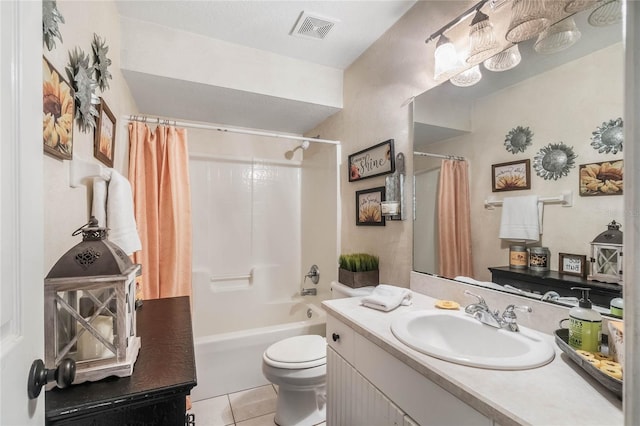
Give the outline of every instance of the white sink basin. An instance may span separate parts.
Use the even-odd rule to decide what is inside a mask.
[[[413,311],[392,322],[391,329],[396,338],[406,345],[420,352],[449,362],[476,367],[503,370],[517,370],[535,368],[546,364],[553,360],[555,353],[554,348],[535,331],[521,326],[519,333],[486,325],[460,311],[421,310],[423,311]]]

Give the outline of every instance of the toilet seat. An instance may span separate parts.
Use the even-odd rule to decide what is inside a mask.
[[[276,368],[291,369],[304,369],[316,367],[326,364],[326,339],[318,335],[304,335],[287,338],[273,344],[264,352],[263,359],[266,364]]]

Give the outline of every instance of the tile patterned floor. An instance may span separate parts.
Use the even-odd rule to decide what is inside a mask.
[[[273,426],[277,396],[276,389],[271,385],[264,386],[200,401],[194,402],[190,413],[195,414],[195,426]],[[318,426],[326,426],[325,422]]]

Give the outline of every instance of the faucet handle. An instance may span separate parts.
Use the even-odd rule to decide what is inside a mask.
[[[505,308],[505,312],[510,311],[508,312],[513,312],[514,310],[518,310],[524,312],[532,312],[532,308],[526,305],[518,305],[510,304]]]
[[[528,306],[524,305],[519,305],[509,304],[505,309],[502,315],[502,318],[507,327],[512,331],[516,332],[520,330],[517,324],[517,318],[515,310],[526,312],[532,312],[532,308]]]
[[[486,306],[486,303],[483,297],[472,292],[468,290],[465,290],[464,293],[466,295],[472,296],[477,298],[478,299],[478,303]]]
[[[532,312],[532,308],[528,306],[524,305],[519,305],[509,304],[505,309],[502,315],[503,319],[507,322],[515,322],[517,317],[515,313],[515,309],[524,312]]]

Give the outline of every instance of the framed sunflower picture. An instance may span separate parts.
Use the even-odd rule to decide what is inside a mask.
[[[356,191],[356,226],[385,226],[385,218],[382,214],[381,206],[383,201],[385,201],[385,187],[378,187],[365,190]]]
[[[94,135],[94,157],[99,160],[107,166],[113,168],[113,164],[115,144],[116,122],[116,118],[108,107],[103,98],[100,98],[100,104],[98,108],[98,119]]]
[[[530,159],[522,160],[496,164],[492,165],[492,191],[494,192],[520,190],[531,189]]]
[[[579,165],[579,190],[580,196],[623,195],[623,187],[624,165],[622,159],[618,160],[609,161],[586,164]]]
[[[54,157],[65,160],[70,160],[73,156],[73,127],[75,106],[74,101],[74,91],[70,85],[47,59],[43,56],[43,144],[44,152]]]

